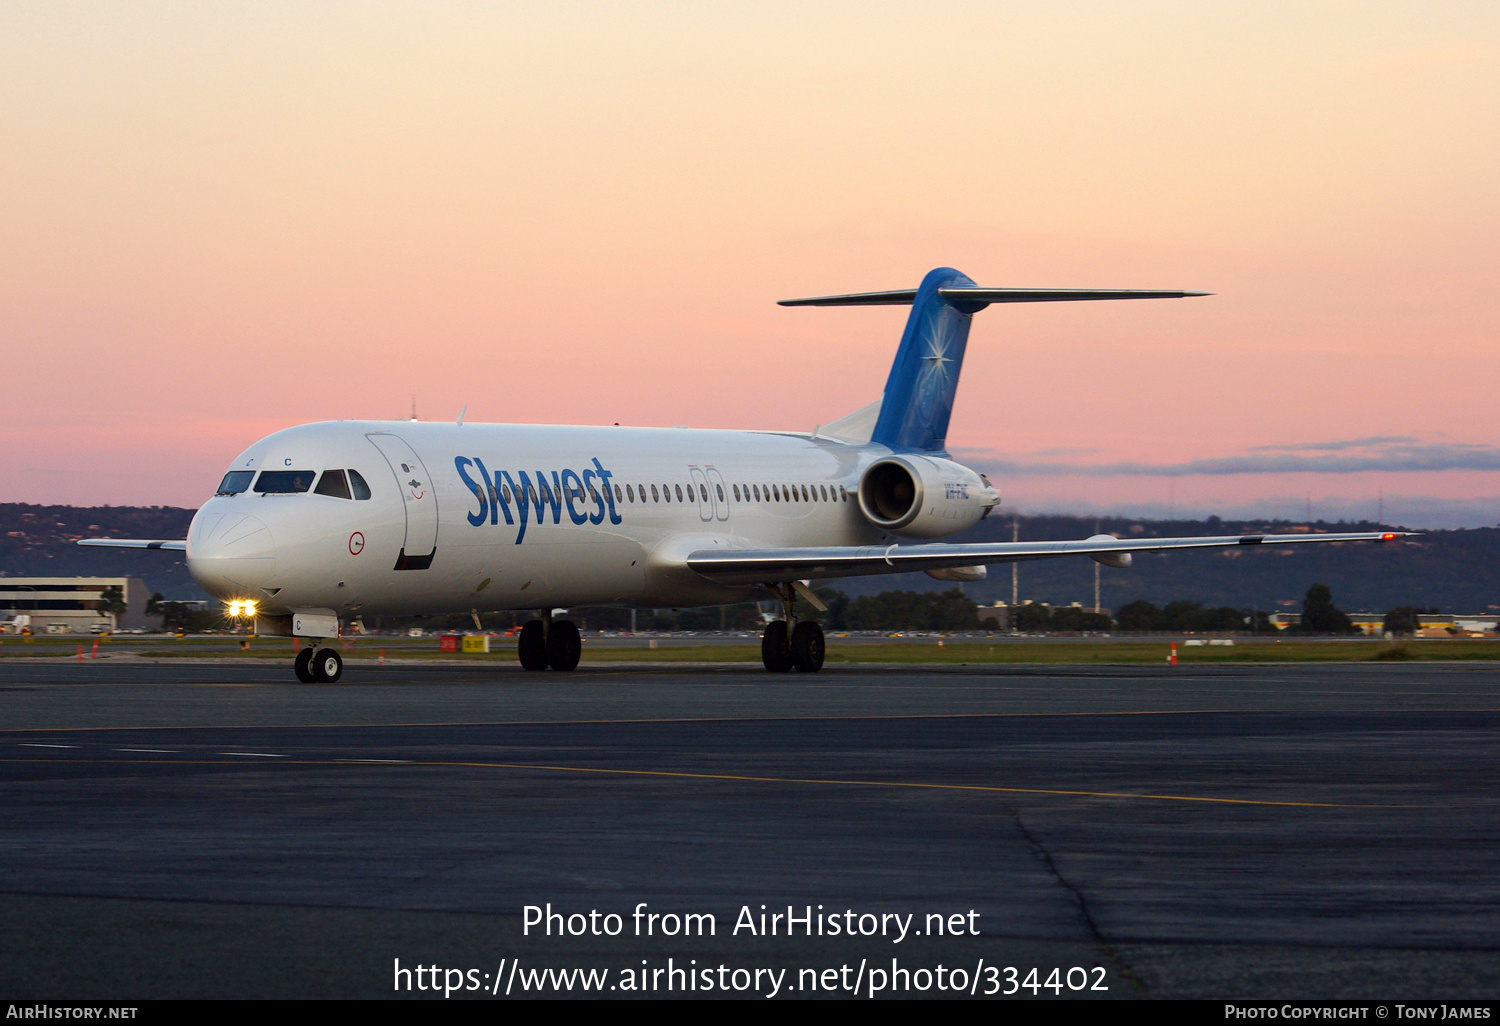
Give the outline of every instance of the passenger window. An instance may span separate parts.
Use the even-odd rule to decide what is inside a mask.
[[[737,484],[733,484],[733,492],[736,502],[742,501],[740,495],[740,486]]]
[[[623,502],[623,495],[621,487],[618,484],[614,485],[615,498],[617,502]]]
[[[367,500],[371,498],[371,491],[365,480],[356,469],[348,469],[348,475],[354,500]]]
[[[753,496],[755,501],[758,502],[760,501],[759,486],[752,486]]]
[[[718,499],[721,503],[725,501],[725,494],[722,485],[716,484],[716,492]]]
[[[323,473],[314,490],[315,494],[325,495],[342,499],[350,499],[351,495],[344,470],[328,470]]]
[[[316,473],[308,469],[298,471],[263,471],[255,484],[254,491],[263,494],[286,494],[306,492],[311,486]]]
[[[680,484],[676,485],[676,490],[677,500],[680,502],[684,501],[683,496],[682,489]]]
[[[255,473],[254,471],[231,471],[225,475],[215,494],[220,495],[231,495],[243,492],[249,487]]]
[[[628,501],[632,503],[634,502],[634,492],[632,484],[627,483],[625,490]]]
[[[709,496],[707,488],[705,484],[700,484],[699,487],[700,496],[703,501],[709,501]]]
[[[660,501],[657,489],[657,486],[653,484],[651,487],[652,502],[658,502]]]
[[[828,493],[826,487],[820,485],[819,489],[822,501],[828,501]]]

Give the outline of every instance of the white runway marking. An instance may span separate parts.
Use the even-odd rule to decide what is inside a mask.
[[[123,748],[114,750],[121,752],[147,753],[174,754],[179,750],[144,749],[136,748]]]
[[[79,747],[75,745],[49,744],[38,743],[19,743],[20,746],[29,747],[57,748],[72,749]]]
[[[224,752],[218,754],[228,756],[256,757],[267,758],[280,758],[285,756],[279,754],[246,752]]]

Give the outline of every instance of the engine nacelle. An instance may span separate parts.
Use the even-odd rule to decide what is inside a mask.
[[[1000,495],[977,473],[952,461],[935,457],[908,455],[893,455],[877,460],[864,471],[856,491],[860,509],[870,522],[885,531],[909,537],[928,538],[942,537],[962,531],[987,515],[1000,501]]]

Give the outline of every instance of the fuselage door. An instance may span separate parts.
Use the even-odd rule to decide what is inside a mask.
[[[366,436],[380,452],[391,468],[405,510],[405,536],[394,570],[420,570],[429,568],[435,555],[438,524],[438,506],[433,482],[420,458],[406,442],[392,433],[371,433]]]
[[[700,520],[707,522],[712,521],[714,517],[714,509],[708,487],[708,480],[703,470],[696,466],[689,467],[692,482],[691,487],[698,504]]]
[[[705,473],[708,480],[709,492],[714,508],[716,520],[725,521],[729,519],[730,508],[728,490],[719,471],[714,466],[705,466]]]

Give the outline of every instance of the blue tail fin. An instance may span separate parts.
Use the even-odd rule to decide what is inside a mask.
[[[941,451],[946,447],[946,436],[973,313],[986,304],[954,301],[939,294],[939,288],[974,287],[970,278],[951,268],[937,268],[926,275],[912,300],[913,306],[884,391],[879,417],[870,440],[895,449]]]
[[[913,308],[886,385],[878,417],[869,440],[898,450],[943,451],[972,316],[992,303],[1021,303],[1193,297],[1209,293],[1178,290],[1062,289],[998,287],[981,287],[953,268],[938,268],[928,273],[919,288],[825,296],[779,301],[783,306],[852,306],[912,304]],[[828,426],[852,431],[865,410]]]

